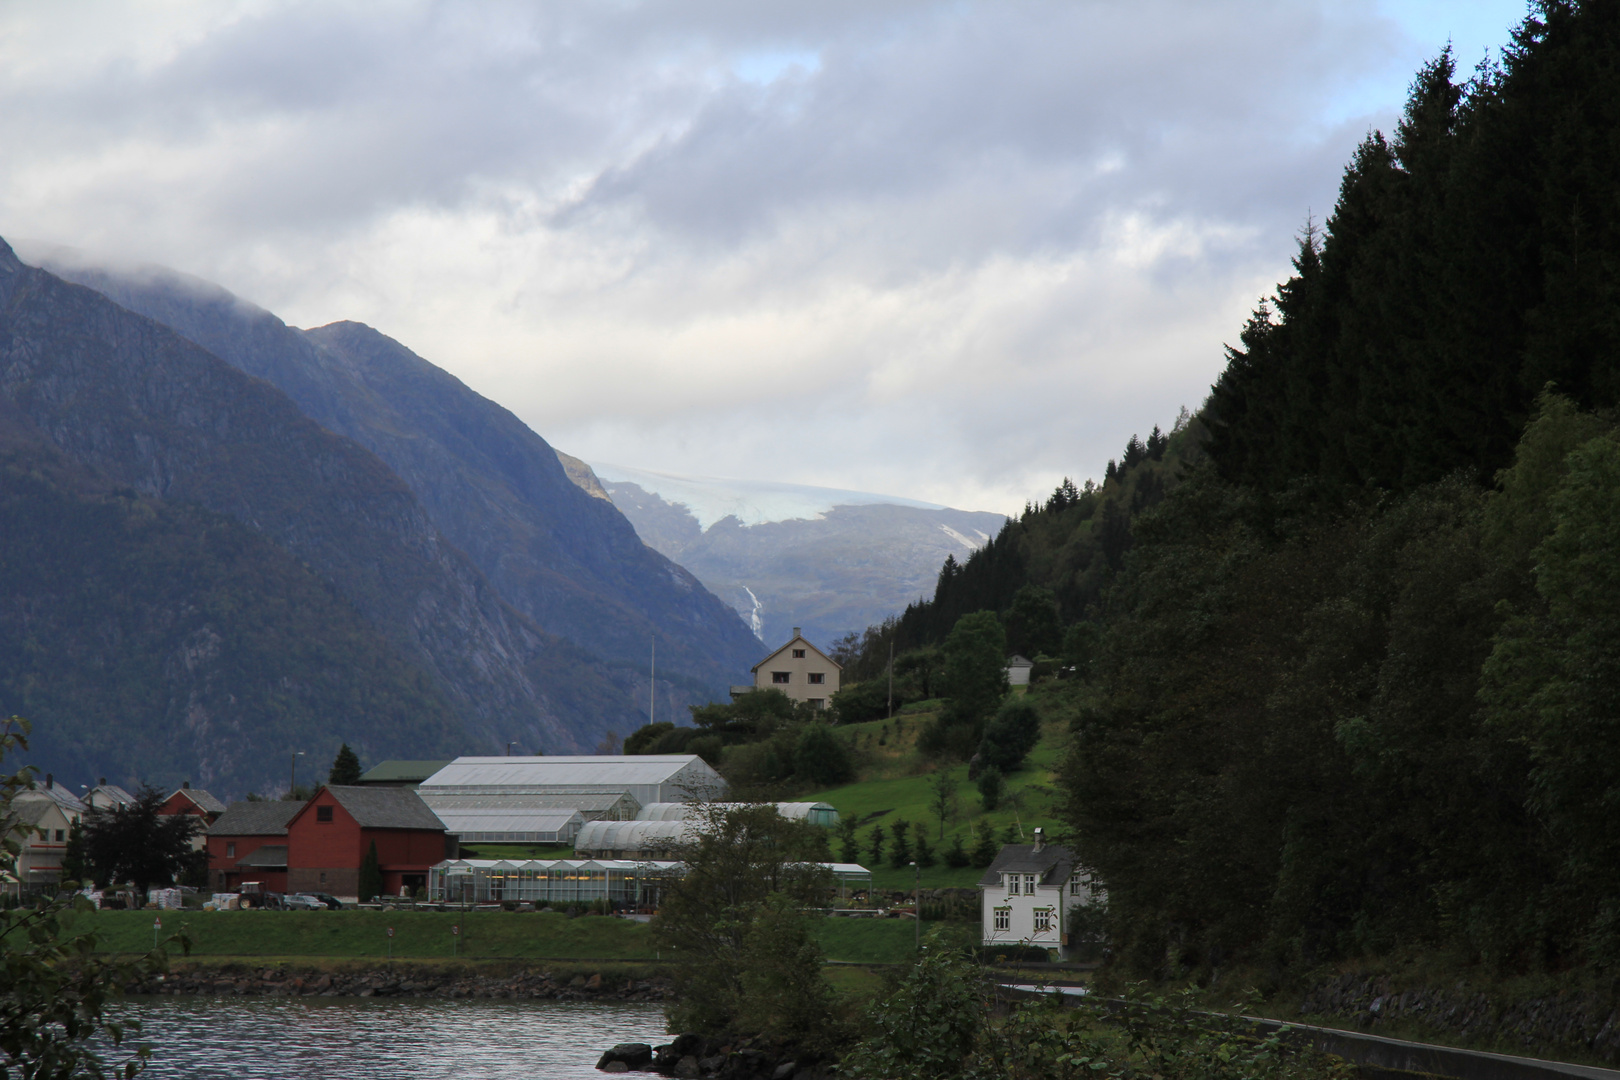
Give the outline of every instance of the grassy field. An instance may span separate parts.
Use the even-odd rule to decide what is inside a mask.
[[[943,864],[942,853],[957,835],[971,851],[982,829],[991,829],[1000,841],[1009,828],[1026,839],[1034,826],[1044,826],[1050,836],[1058,824],[1055,770],[1067,752],[1069,735],[1066,716],[1053,716],[1044,723],[1041,741],[1020,770],[1008,776],[1005,798],[995,812],[984,813],[976,787],[967,780],[967,766],[959,764],[944,770],[954,781],[954,807],[948,812],[941,839],[941,823],[934,808],[931,782],[939,767],[925,760],[914,747],[920,730],[933,716],[938,702],[918,702],[892,719],[840,727],[838,734],[850,743],[861,779],[856,783],[799,796],[832,804],[844,818],[853,818],[860,826],[861,862],[874,871],[874,886],[886,890],[909,890],[915,881],[913,867],[872,866],[866,853],[872,825],[900,819],[927,823],[938,864],[921,872],[922,888],[974,886],[983,870],[973,867],[953,869]],[[1039,691],[1032,695],[1039,707],[1048,703]]]
[[[572,918],[560,913],[361,911],[266,912],[162,912],[164,936],[184,929],[196,957],[288,959],[375,959],[389,956],[388,928],[393,926],[392,956],[403,959],[484,958],[502,960],[551,959],[640,961],[661,959],[648,925],[630,920],[595,916]],[[834,918],[817,925],[818,938],[829,960],[875,963],[905,962],[912,954],[915,930],[911,921]],[[101,951],[130,953],[150,950],[153,942],[153,911],[109,911],[75,915],[74,929],[89,928],[99,933]],[[453,952],[452,926],[461,926],[459,949]],[[967,924],[946,924],[954,932]]]

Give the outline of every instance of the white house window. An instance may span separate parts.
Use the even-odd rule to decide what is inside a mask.
[[[1010,931],[1010,915],[1011,909],[1008,907],[999,907],[994,910],[994,920],[993,924],[996,931]]]
[[[818,672],[808,673],[808,681],[812,684],[820,685],[825,683],[825,674]]]
[[[1010,895],[1018,895],[1020,891],[1020,875],[1010,873],[1007,877],[1007,887]]]
[[[1028,895],[1034,895],[1036,887],[1036,875],[1024,875],[1024,892]]]
[[[817,698],[811,698],[806,701],[812,708],[819,709],[825,709],[825,699]]]
[[[1069,891],[1071,896],[1076,896],[1081,895],[1081,879],[1079,874],[1075,874],[1071,876],[1069,884]]]
[[[782,671],[772,671],[772,680],[773,684],[788,684],[790,680],[790,672]]]
[[[797,648],[792,650],[792,657],[796,659],[802,659],[806,657],[806,650]]]
[[[1034,933],[1039,934],[1050,933],[1052,929],[1052,909],[1048,908],[1034,910]]]

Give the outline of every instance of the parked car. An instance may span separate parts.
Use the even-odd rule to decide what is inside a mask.
[[[283,897],[283,908],[287,910],[321,910],[325,908],[325,904],[316,897],[305,894],[288,894]]]
[[[339,910],[343,907],[342,902],[332,895],[323,893],[306,893],[302,895],[315,899],[320,902],[324,907],[334,910]]]

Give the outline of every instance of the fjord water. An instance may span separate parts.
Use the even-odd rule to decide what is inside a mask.
[[[667,1042],[661,1007],[644,1003],[528,1002],[493,1000],[427,1000],[131,998],[120,1012],[143,1023],[140,1039],[152,1045],[153,1055],[145,1076],[167,1080],[237,1080],[244,1077],[295,1077],[316,1080],[377,1076],[400,1080],[547,1080],[601,1076],[594,1067],[603,1050],[622,1041]]]

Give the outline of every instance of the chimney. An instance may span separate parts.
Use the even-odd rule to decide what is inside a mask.
[[[98,786],[105,786],[107,783],[107,779],[104,777],[100,777],[98,781]]]
[[[1040,827],[1036,827],[1033,831],[1034,844],[1033,851],[1038,852],[1042,851],[1044,847],[1044,829]]]
[[[183,781],[182,785],[182,789],[190,789],[190,784],[189,779]]]
[[[801,636],[801,628],[796,626],[793,629],[793,638],[796,639]]]
[[[47,773],[45,785],[48,791],[54,787],[54,779],[53,774]]]

